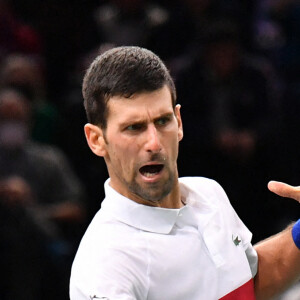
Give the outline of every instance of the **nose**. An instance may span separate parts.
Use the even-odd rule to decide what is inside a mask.
[[[160,152],[162,147],[161,146],[159,135],[155,126],[150,124],[147,130],[146,141],[145,147],[147,152],[156,153]]]

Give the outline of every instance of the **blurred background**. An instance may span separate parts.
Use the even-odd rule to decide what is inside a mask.
[[[277,232],[299,217],[299,204],[289,199],[282,199],[267,191],[268,180],[284,181],[294,185],[300,185],[300,140],[298,135],[300,123],[300,3],[296,0],[160,0],[113,0],[109,1],[57,0],[0,0],[0,252],[1,268],[0,299],[68,299],[68,286],[71,264],[81,237],[92,218],[99,208],[104,197],[103,184],[108,177],[104,161],[91,153],[85,141],[83,130],[86,119],[82,102],[81,85],[84,72],[97,55],[114,46],[125,45],[136,45],[148,48],[158,54],[167,65],[175,81],[182,114],[185,136],[180,145],[179,176],[203,176],[215,179],[223,186],[239,216],[253,233],[253,243]],[[300,299],[300,291],[297,286],[279,299]]]

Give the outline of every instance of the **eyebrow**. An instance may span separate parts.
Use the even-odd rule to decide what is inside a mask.
[[[174,112],[167,112],[169,113],[165,113],[156,118],[154,118],[154,122],[157,121],[162,118],[172,118],[174,116]]]
[[[137,118],[134,120],[130,120],[122,122],[118,125],[121,127],[126,127],[130,125],[137,124],[145,124],[149,122],[142,119]],[[174,112],[166,112],[168,113],[164,113],[157,117],[153,119],[153,122],[155,122],[162,118],[170,118],[170,119],[174,116]]]

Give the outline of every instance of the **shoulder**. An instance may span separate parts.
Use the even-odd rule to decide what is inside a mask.
[[[101,258],[101,254],[105,251],[125,251],[130,247],[134,247],[138,241],[143,242],[139,238],[139,230],[126,224],[119,221],[113,217],[102,212],[102,209],[100,209],[91,222],[86,231],[81,241],[80,246],[78,252],[86,251],[90,255],[95,255],[95,258]]]
[[[217,186],[221,187],[220,186],[215,180],[209,178],[203,177],[198,177],[194,176],[196,177],[180,177],[179,180],[180,183],[183,183],[191,187],[193,187],[197,189],[199,188],[203,189],[207,189],[209,190]]]
[[[231,204],[224,190],[219,183],[214,180],[202,177],[184,177],[179,179],[182,196],[185,198],[187,203],[194,207],[201,209],[201,211],[210,212],[212,215],[217,216],[219,221],[222,220],[226,223],[228,227],[233,228],[240,231],[247,241],[248,242],[252,239],[249,231],[240,219],[235,210]]]
[[[91,294],[95,294],[100,297],[108,297],[113,299],[122,294],[126,295],[130,299],[136,299],[143,298],[147,290],[147,277],[146,277],[148,265],[146,255],[147,251],[146,246],[142,238],[140,238],[138,230],[111,218],[107,218],[100,210],[95,217],[88,228],[81,242],[72,266],[71,279],[70,285],[72,290],[79,290],[87,297]],[[74,299],[82,299],[80,298],[74,297]]]
[[[198,197],[207,198],[211,199],[211,201],[218,201],[216,202],[225,201],[229,205],[229,201],[227,196],[224,190],[220,184],[214,180],[209,178],[203,177],[181,177],[180,179],[179,177],[180,186],[183,193],[191,192],[197,194]]]

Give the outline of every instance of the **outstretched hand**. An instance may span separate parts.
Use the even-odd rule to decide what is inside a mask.
[[[270,181],[268,184],[268,189],[278,195],[284,197],[291,198],[299,202],[300,202],[300,186],[297,186],[297,187],[289,185],[285,183],[274,181]]]

